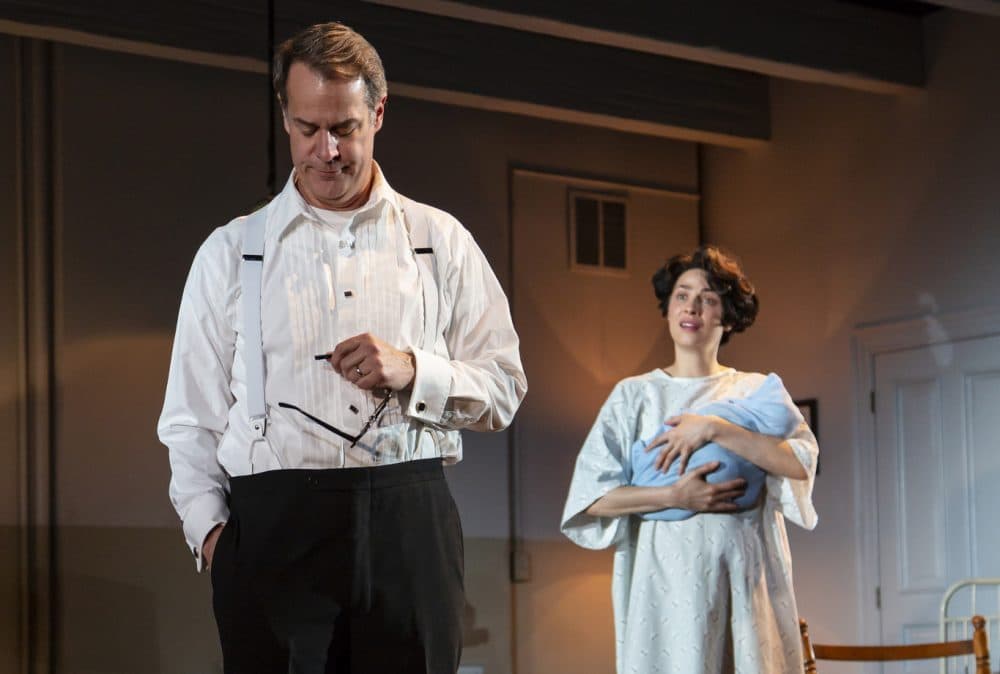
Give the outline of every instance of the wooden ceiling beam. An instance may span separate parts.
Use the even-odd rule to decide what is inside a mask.
[[[360,31],[379,49],[391,84],[389,94],[644,134],[739,147],[761,144],[770,137],[768,78],[756,74],[642,52],[368,3],[361,0],[338,0],[333,9],[325,0],[279,0],[276,33],[279,40],[313,22],[339,19]],[[171,49],[190,62],[205,53],[205,65],[219,65],[207,56],[221,54],[240,63],[256,59],[266,71],[266,21],[261,0],[172,0],[135,4],[133,0],[105,0],[100,3],[81,3],[70,0],[0,0],[0,26],[45,26],[56,40],[76,35],[85,44],[140,53],[142,44],[150,44],[150,56],[170,58]]]
[[[600,0],[401,0],[367,0],[374,3],[546,35],[754,72],[764,75],[889,94],[904,92],[923,86],[925,79],[921,18],[830,0],[753,0],[672,0],[665,2],[622,0],[611,6]],[[998,6],[997,0],[951,0],[955,4]]]

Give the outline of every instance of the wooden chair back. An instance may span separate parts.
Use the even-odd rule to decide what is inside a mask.
[[[976,663],[975,674],[990,674],[989,653],[984,617],[978,615],[971,618],[973,629],[972,638],[967,640],[926,643],[906,645],[872,646],[853,646],[847,645],[811,644],[806,621],[800,619],[800,628],[804,661],[804,673],[809,674],[818,674],[816,660],[858,661],[901,661],[974,655]]]

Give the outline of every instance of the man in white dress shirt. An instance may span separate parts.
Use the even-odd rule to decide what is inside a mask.
[[[460,428],[495,432],[508,426],[527,389],[506,297],[488,263],[468,231],[449,214],[396,194],[373,159],[374,139],[384,120],[387,84],[378,54],[363,37],[339,23],[314,25],[281,45],[275,57],[275,90],[281,104],[294,167],[284,190],[263,210],[263,255],[248,254],[251,215],[215,230],[197,252],[182,298],[159,437],[169,449],[172,477],[169,490],[198,569],[211,568],[214,606],[227,674],[351,672],[455,672],[461,655],[461,616],[464,605],[461,527],[441,466],[461,460]],[[248,280],[247,261],[259,263],[259,300]],[[253,389],[263,381],[263,415],[254,416]],[[251,325],[259,311],[259,340]]]

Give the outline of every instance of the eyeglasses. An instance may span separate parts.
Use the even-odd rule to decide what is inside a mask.
[[[279,407],[293,410],[298,412],[307,418],[331,432],[342,438],[351,442],[350,447],[355,447],[359,441],[363,438],[373,425],[377,423],[386,408],[389,401],[392,396],[392,390],[386,390],[385,394],[373,412],[357,435],[352,435],[320,419],[292,404],[283,402],[278,403]]]

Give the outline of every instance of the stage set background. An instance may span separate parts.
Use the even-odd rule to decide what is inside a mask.
[[[863,640],[859,625],[872,600],[857,577],[862,554],[856,387],[852,336],[857,326],[951,311],[996,307],[995,288],[1000,287],[1000,129],[994,119],[1000,104],[1000,21],[948,11],[925,19],[928,82],[922,90],[897,97],[773,78],[770,83],[771,138],[751,148],[729,148],[392,96],[375,154],[397,190],[452,212],[470,228],[512,296],[526,348],[530,388],[523,424],[504,434],[466,434],[464,462],[447,471],[464,519],[469,600],[465,665],[483,673],[613,671],[609,552],[579,551],[558,534],[558,520],[576,452],[600,403],[618,378],[665,363],[671,351],[646,280],[659,260],[699,238],[730,247],[741,256],[763,299],[759,324],[724,349],[723,360],[737,368],[780,372],[795,397],[819,399],[824,467],[814,494],[821,525],[812,533],[790,528],[798,600],[817,640]],[[0,396],[0,671],[200,673],[221,671],[207,575],[197,576],[166,495],[167,453],[154,437],[180,292],[193,252],[209,232],[265,196],[264,75],[8,34],[0,39],[0,220]],[[575,276],[564,268],[544,283],[529,282],[541,267],[565,259],[566,203],[541,197],[531,180],[593,189],[593,178],[636,205],[629,276]],[[288,177],[287,149],[279,135],[278,183]],[[587,316],[598,316],[600,337],[578,333]],[[537,307],[560,304],[568,319],[556,322]],[[524,563],[512,582],[511,551]]]

